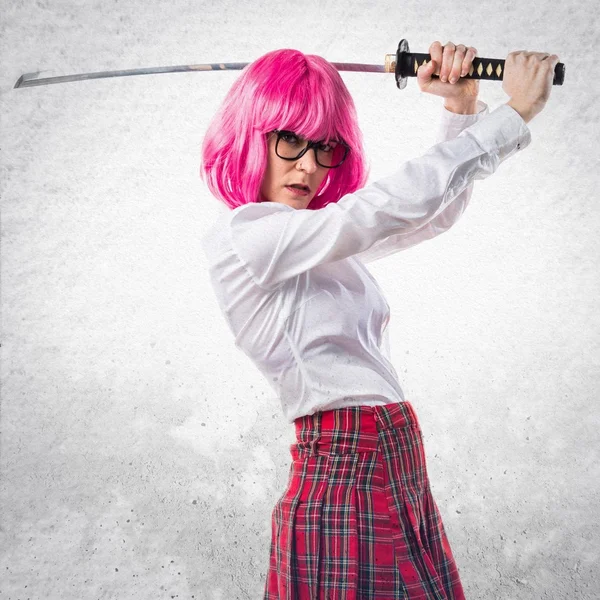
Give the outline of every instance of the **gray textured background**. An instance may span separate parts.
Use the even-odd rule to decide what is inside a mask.
[[[591,599],[600,597],[599,456],[599,278],[598,34],[592,1],[562,6],[552,1],[437,5],[420,2],[233,2],[14,2],[2,1],[1,143],[2,219],[1,240],[2,344],[0,597],[8,599],[256,599],[262,595],[269,551],[271,509],[285,487],[294,432],[281,416],[277,398],[246,356],[237,351],[210,289],[199,238],[221,210],[198,178],[199,147],[208,123],[238,72],[142,76],[12,90],[21,73],[41,70],[47,75],[148,66],[252,60],[275,48],[292,47],[336,61],[381,62],[405,36],[414,52],[426,52],[435,39],[476,46],[480,56],[504,58],[512,49],[556,52],[567,67],[565,86],[554,88],[546,109],[530,123],[533,143],[486,180],[476,183],[472,203],[458,225],[438,238],[370,265],[390,302],[392,356],[404,390],[422,420],[430,479],[459,566],[468,599]],[[400,92],[389,75],[343,74],[357,106],[374,178],[390,173],[398,163],[425,152],[433,143],[442,100],[420,92],[414,79]],[[481,82],[481,98],[493,109],[507,100],[500,83]]]

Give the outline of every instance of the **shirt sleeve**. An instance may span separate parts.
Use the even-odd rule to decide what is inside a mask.
[[[412,247],[422,242],[433,238],[448,230],[459,220],[469,203],[473,190],[474,183],[471,182],[441,213],[424,226],[411,232],[394,234],[378,241],[368,249],[355,256],[365,264],[388,256],[392,254]],[[437,143],[456,138],[460,133],[489,114],[489,106],[482,101],[477,100],[477,113],[465,115],[454,113],[448,110],[442,104],[442,114],[436,137]]]
[[[366,251],[379,241],[389,237],[414,234],[429,225],[432,233],[445,227],[448,222],[442,213],[477,179],[484,179],[493,173],[502,162],[530,143],[531,136],[525,122],[515,110],[504,104],[485,117],[462,131],[458,136],[435,145],[422,156],[403,163],[396,172],[318,210],[296,209],[284,204],[271,202],[251,203],[235,208],[229,222],[229,231],[234,251],[256,285],[268,290],[274,289],[287,280],[320,264],[337,261]]]

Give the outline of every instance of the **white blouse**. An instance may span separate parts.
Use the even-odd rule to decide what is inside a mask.
[[[468,204],[475,179],[483,179],[494,173],[502,161],[529,145],[532,136],[523,118],[505,103],[490,113],[487,104],[478,100],[478,114],[461,116],[444,109],[437,143],[422,156],[402,163],[396,172],[318,210],[298,209],[276,202],[248,203],[219,217],[202,239],[218,304],[235,338],[235,343],[257,366],[279,397],[285,418],[291,423],[298,417],[320,411],[358,405],[381,405],[405,400],[397,374],[391,362],[386,327],[389,321],[389,305],[364,263],[401,251],[445,232],[458,220]]]

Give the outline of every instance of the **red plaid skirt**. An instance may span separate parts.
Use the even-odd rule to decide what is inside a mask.
[[[464,594],[457,569],[437,506],[431,494],[420,427],[414,410],[408,401],[375,407],[359,406],[320,412],[295,420],[297,443],[290,445],[292,460],[287,488],[272,511],[272,539],[264,600],[464,600]]]

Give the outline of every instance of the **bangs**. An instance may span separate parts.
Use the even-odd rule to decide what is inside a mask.
[[[306,138],[314,141],[338,139],[346,140],[342,129],[340,116],[344,114],[343,102],[335,94],[321,72],[320,66],[305,60],[299,77],[298,69],[292,69],[287,73],[281,74],[276,86],[274,86],[266,98],[266,105],[262,111],[265,133],[275,129],[292,131]],[[329,65],[329,68],[334,70],[334,75],[339,77],[338,71]],[[306,55],[305,59],[312,58]]]
[[[325,98],[306,93],[309,86],[307,81],[301,81],[297,87],[305,89],[290,91],[289,98],[282,98],[282,108],[280,121],[276,129],[290,130],[306,138],[314,141],[341,138],[341,132],[337,131],[335,115],[339,113]]]

